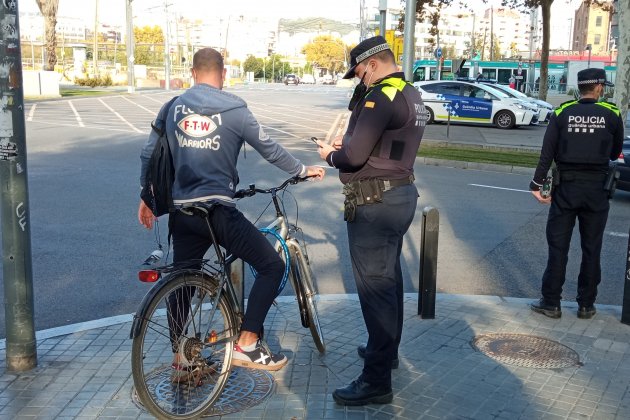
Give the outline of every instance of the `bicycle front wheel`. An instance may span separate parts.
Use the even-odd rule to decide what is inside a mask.
[[[301,318],[308,320],[308,326],[319,353],[325,353],[325,342],[318,315],[315,298],[317,294],[313,285],[313,274],[309,264],[301,250],[295,252],[295,256],[291,258],[291,273],[294,279],[296,293],[300,311]]]
[[[236,318],[232,306],[224,293],[218,294],[218,282],[215,278],[199,273],[180,273],[166,281],[137,315],[140,325],[132,343],[132,369],[134,384],[140,401],[149,412],[159,418],[191,419],[200,417],[219,397],[229,376],[234,340],[237,334]]]

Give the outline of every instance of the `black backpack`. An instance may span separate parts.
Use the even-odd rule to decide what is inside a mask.
[[[174,168],[171,153],[166,134],[166,119],[172,104],[177,97],[174,97],[164,105],[163,119],[158,119],[150,125],[154,131],[158,134],[158,138],[150,158],[148,165],[145,184],[142,188],[141,194],[141,198],[152,211],[155,216],[158,217],[175,211],[172,196],[172,188],[174,180]]]

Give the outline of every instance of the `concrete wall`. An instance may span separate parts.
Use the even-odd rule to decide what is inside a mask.
[[[59,73],[52,71],[23,71],[23,79],[24,97],[60,97],[59,82],[60,77]]]

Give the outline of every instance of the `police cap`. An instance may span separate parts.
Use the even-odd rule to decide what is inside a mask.
[[[606,73],[604,69],[598,68],[588,68],[583,70],[582,70],[577,73],[577,84],[579,85],[602,84],[608,86],[614,86],[614,84],[606,80]]]
[[[381,36],[376,36],[364,40],[351,50],[350,55],[350,68],[343,77],[343,79],[349,79],[354,77],[354,70],[359,63],[365,60],[373,55],[385,50],[391,50],[385,38]]]

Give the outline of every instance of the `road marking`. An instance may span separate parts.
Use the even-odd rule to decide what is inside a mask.
[[[157,115],[157,112],[155,112],[143,106],[132,101],[126,97],[124,96],[119,96],[123,99],[146,111],[154,115]]]
[[[37,106],[37,103],[36,103],[30,108],[27,121],[32,121],[33,119],[35,110]]]
[[[99,130],[116,131],[128,133],[133,132],[132,130],[126,129],[108,127],[88,126],[83,127],[85,128]],[[38,124],[42,124],[60,127],[71,127],[75,128],[77,125],[69,124],[59,123],[36,120],[31,122]],[[150,134],[150,131],[141,131],[142,134]]]
[[[607,232],[608,235],[616,237],[628,238],[629,237],[629,233],[617,232]]]
[[[73,104],[71,100],[69,100],[68,103],[71,108],[80,127],[85,127],[84,123],[83,123],[81,118],[79,114]]]
[[[99,101],[122,121],[124,122],[134,130],[139,133],[143,133],[144,132],[137,128],[129,122],[124,118],[117,112],[103,101],[103,100],[99,98]]]
[[[262,127],[266,129],[277,131],[295,138],[303,138],[303,137],[295,135],[296,134],[291,133],[275,128],[261,124],[260,123],[261,127]]]
[[[156,99],[149,95],[145,95],[142,97],[146,97],[145,98],[160,104],[163,104],[167,101],[160,101]]]
[[[478,184],[469,184],[467,185],[473,186],[487,188],[505,190],[519,192],[523,192],[530,193],[530,191],[528,190],[524,190],[507,188],[501,187],[493,186]]]

